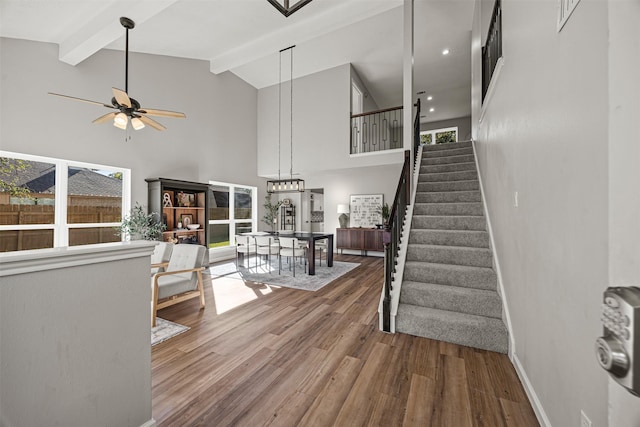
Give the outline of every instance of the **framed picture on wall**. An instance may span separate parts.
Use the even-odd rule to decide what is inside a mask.
[[[377,224],[382,224],[382,218],[380,209],[383,204],[383,194],[365,194],[363,195],[351,195],[350,200],[350,227],[375,228]]]

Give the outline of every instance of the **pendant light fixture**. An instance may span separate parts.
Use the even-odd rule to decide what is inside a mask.
[[[297,178],[293,179],[293,79],[293,49],[295,45],[286,48],[279,51],[279,57],[278,114],[278,180],[267,180],[267,193],[304,192],[305,188],[304,180]],[[282,134],[281,130],[282,92],[282,56],[285,51],[290,51],[291,66],[290,79],[290,152],[291,156],[290,161],[290,179],[281,179],[280,158],[281,139]]]
[[[290,16],[292,14],[313,0],[300,0],[296,1],[286,0],[266,0],[271,4],[286,17]]]

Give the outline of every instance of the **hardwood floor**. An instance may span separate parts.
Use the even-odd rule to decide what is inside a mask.
[[[244,282],[234,275],[205,281],[207,308],[201,311],[195,299],[161,310],[159,317],[192,327],[188,331],[152,348],[152,374],[153,416],[159,427],[174,426],[463,426],[539,426],[510,360],[504,355],[402,334],[389,335],[377,329],[377,309],[383,272],[382,260],[378,258],[336,255],[337,260],[362,263],[359,267],[316,293]]]

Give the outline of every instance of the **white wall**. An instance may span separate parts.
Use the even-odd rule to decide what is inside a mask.
[[[151,374],[149,257],[154,243],[137,241],[80,247],[48,249],[0,254],[0,339],[2,343],[0,371],[0,427],[59,426],[112,426],[133,427],[154,425],[151,407]]]
[[[147,185],[144,178],[160,177],[205,182],[212,180],[262,186],[257,176],[256,143],[257,90],[230,73],[215,75],[209,72],[209,62],[143,54],[131,53],[129,63],[129,93],[145,107],[186,112],[187,119],[156,118],[169,129],[161,133],[150,128],[130,132],[131,140],[125,141],[126,133],[108,123],[96,125],[90,121],[108,112],[106,108],[49,96],[46,92],[55,92],[110,104],[112,86],[124,89],[124,52],[102,50],[75,67],[59,62],[57,45],[2,38],[0,42],[0,61],[2,65],[2,82],[0,101],[0,148],[4,150],[130,168],[132,172],[132,199],[147,205]]]
[[[304,179],[306,188],[324,188],[324,230],[332,233],[338,226],[337,203],[349,203],[350,194],[383,193],[390,204],[393,199],[403,160],[403,152],[399,152],[351,157],[349,152],[350,136],[350,109],[352,69],[350,63],[294,80],[294,108],[293,171]],[[258,175],[268,177],[278,177],[278,85],[258,90]],[[289,82],[283,82],[283,107],[280,152],[280,167],[282,179],[289,177],[291,158],[289,125]],[[264,214],[262,205],[264,198],[263,185],[259,185],[260,219]],[[268,229],[267,225],[260,223],[261,229]],[[288,193],[279,198],[292,198]]]
[[[403,164],[355,168],[347,174],[343,171],[329,171],[312,175],[306,182],[307,188],[324,188],[324,231],[334,233],[339,224],[337,209],[337,204],[350,204],[350,195],[363,194],[383,194],[385,202],[392,204]]]
[[[302,178],[306,180],[311,174],[319,172],[379,165],[398,164],[403,162],[403,153],[399,152],[351,158],[349,149],[350,133],[350,121],[351,67],[349,63],[340,66],[294,80],[293,157],[293,172],[302,174]],[[278,85],[258,90],[258,176],[278,177]],[[291,146],[289,129],[290,123],[288,116],[282,115],[282,134],[280,148],[280,170],[283,178],[288,178],[291,164]],[[283,91],[283,98],[288,102],[288,85]],[[322,188],[322,183],[312,186],[307,183],[306,188]],[[289,115],[289,105],[283,105],[283,112]]]
[[[351,66],[351,77],[356,83],[358,87],[363,93],[363,112],[371,112],[380,109],[378,104],[370,92],[368,88],[362,80],[357,72],[353,66]],[[384,108],[390,108],[395,106],[389,106]]]
[[[554,426],[579,426],[581,408],[591,418],[594,426],[605,426],[607,422],[607,381],[594,359],[593,342],[601,330],[599,321],[602,290],[608,279],[607,147],[608,85],[607,62],[607,2],[582,0],[561,33],[557,33],[557,1],[505,1],[502,16],[504,63],[492,98],[488,100],[484,117],[480,123],[479,88],[481,84],[480,66],[481,11],[476,10],[473,34],[473,96],[472,121],[483,183],[507,300],[511,314],[514,360],[528,380],[546,418]],[[519,194],[519,207],[514,207],[514,192]]]

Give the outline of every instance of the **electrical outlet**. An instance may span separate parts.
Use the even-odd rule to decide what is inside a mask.
[[[592,423],[591,421],[584,412],[585,411],[581,410],[581,422],[580,427],[592,427]]]

